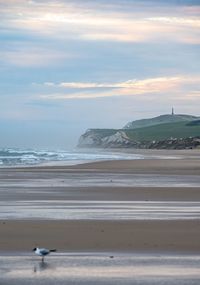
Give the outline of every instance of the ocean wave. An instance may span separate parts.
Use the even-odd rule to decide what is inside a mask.
[[[85,161],[110,160],[121,159],[134,159],[132,158],[138,159],[142,158],[141,155],[134,155],[118,153],[106,153],[85,151],[85,152],[74,151],[54,150],[56,151],[48,150],[16,149],[10,148],[0,149],[0,166],[10,166],[35,165],[43,163],[54,162],[64,161],[68,162]]]

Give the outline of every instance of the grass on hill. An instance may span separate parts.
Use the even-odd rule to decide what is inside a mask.
[[[91,131],[98,135],[99,138],[102,138],[113,135],[119,130],[115,129],[90,129]]]
[[[200,136],[200,125],[190,125],[185,122],[178,122],[176,123],[170,123],[157,125],[155,126],[145,127],[137,129],[129,130],[125,130],[126,133],[132,140],[145,141],[162,140],[172,138],[170,137],[176,138],[180,138],[193,137]]]

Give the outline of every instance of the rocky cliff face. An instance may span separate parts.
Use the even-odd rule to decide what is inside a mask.
[[[124,131],[117,131],[114,135],[108,136],[103,138],[101,143],[103,147],[130,147],[137,146],[137,142],[133,141],[128,137]]]
[[[79,139],[78,143],[78,147],[97,147],[101,146],[102,141],[101,140],[100,135],[99,137],[98,133],[91,129],[88,130],[82,135],[81,136]]]
[[[200,148],[200,137],[191,137],[187,138],[173,138],[165,140],[160,141],[156,141],[150,142],[148,143],[146,148],[153,149],[187,149]]]
[[[131,147],[135,146],[135,148],[138,144],[137,142],[133,141],[128,137],[124,131],[120,130],[121,131],[116,131],[114,134],[106,136],[101,136],[103,135],[99,132],[91,129],[89,129],[81,136],[78,143],[78,147],[98,147],[109,148],[126,147]]]
[[[94,147],[99,148],[97,147],[106,148],[129,148],[127,147],[146,149],[185,149],[200,148],[200,137],[177,138],[172,138],[163,140],[145,141],[137,141],[129,138],[125,131],[121,130],[116,130],[114,134],[105,136],[104,137],[100,131],[92,130],[92,129],[85,132],[80,138],[78,143],[78,147]]]

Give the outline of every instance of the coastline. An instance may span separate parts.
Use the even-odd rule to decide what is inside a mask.
[[[22,155],[21,159],[28,161],[23,163],[17,163],[14,161],[4,165],[2,161],[0,165],[0,170],[4,169],[15,168],[29,168],[38,167],[71,166],[81,165],[89,163],[109,161],[134,160],[151,159],[155,160],[160,159],[200,159],[200,150],[198,149],[177,150],[163,149],[147,149],[125,148],[94,148],[90,149],[84,148],[76,148],[72,150],[73,157],[75,158],[71,159],[69,154],[70,150],[54,152],[58,155],[65,153],[66,157],[59,159],[53,160],[52,157],[44,161],[38,162],[36,158],[35,162],[32,161],[33,158],[31,156],[31,164],[28,157],[23,158],[23,153],[29,152],[32,156],[36,154],[37,150],[27,150],[19,151],[19,155]],[[47,155],[49,151],[43,151],[38,151],[38,155],[43,152]],[[17,154],[18,150],[13,149]],[[9,160],[9,155],[8,157],[4,156]],[[51,157],[51,150],[50,155]]]

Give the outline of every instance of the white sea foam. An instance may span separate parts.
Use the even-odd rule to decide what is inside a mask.
[[[74,150],[70,151],[62,150],[43,150],[21,149],[5,148],[0,150],[0,166],[3,167],[26,165],[37,165],[39,164],[64,162],[68,164],[74,164],[82,162],[91,161],[108,160],[131,159],[140,159],[144,158],[143,155],[136,154],[120,153],[115,152],[89,151],[78,151]]]

